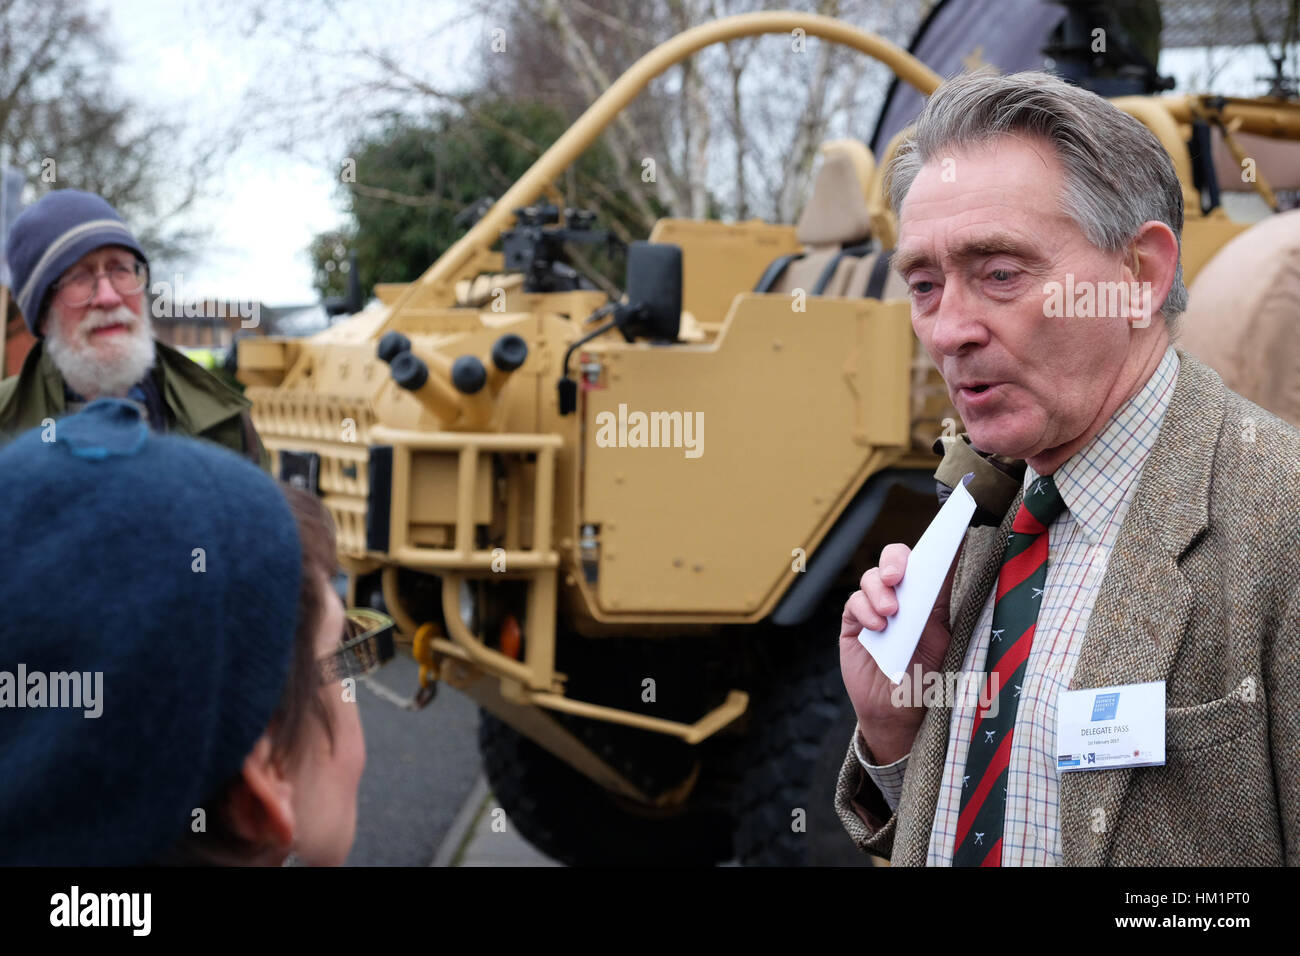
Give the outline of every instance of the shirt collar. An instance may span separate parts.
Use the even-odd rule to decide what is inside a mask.
[[[1106,530],[1139,473],[1158,436],[1161,423],[1172,395],[1180,364],[1176,351],[1170,345],[1156,370],[1135,396],[1120,408],[1092,441],[1060,466],[1053,477],[1071,516],[1081,527],[1089,543],[1096,546],[1104,540]],[[1028,488],[1039,476],[1032,466],[1027,466],[1023,486]]]

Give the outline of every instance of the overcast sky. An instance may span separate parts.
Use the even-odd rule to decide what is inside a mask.
[[[211,226],[211,238],[184,274],[184,294],[259,300],[271,305],[314,302],[307,246],[315,234],[342,225],[345,219],[335,179],[345,144],[320,135],[293,156],[273,149],[264,141],[247,142],[207,187],[205,197],[191,212]],[[239,121],[238,108],[249,88],[276,76],[274,61],[289,54],[281,43],[257,35],[244,36],[206,0],[115,0],[101,9],[123,59],[117,75],[121,88],[148,109],[193,117],[199,132],[208,124],[219,130]],[[348,34],[323,38],[341,44],[363,40],[392,49],[432,82],[454,87],[487,24],[467,19],[451,0],[396,0],[372,6],[342,0]],[[1220,49],[1208,63],[1204,51],[1166,51],[1160,69],[1199,87],[1220,63],[1215,92],[1245,94],[1257,91],[1256,77],[1267,68],[1261,56]]]
[[[272,305],[315,302],[307,247],[315,234],[342,225],[346,219],[337,186],[337,165],[347,147],[342,137],[323,135],[302,146],[295,156],[273,149],[260,137],[242,146],[205,190],[206,196],[191,211],[211,227],[211,238],[183,275],[185,294],[259,300]],[[283,44],[271,38],[242,37],[232,20],[221,21],[206,0],[116,0],[102,8],[123,60],[116,73],[121,89],[147,108],[193,119],[198,133],[206,126],[219,130],[240,122],[238,107],[253,85],[277,78],[274,59],[287,55]],[[426,1],[370,5],[345,3],[351,36],[326,36],[322,42],[345,44],[363,38],[401,51],[415,39],[428,39],[428,45],[403,51],[409,57],[419,56],[423,76],[454,85],[454,70],[465,47],[476,39],[471,25],[446,26],[456,13],[452,2]]]

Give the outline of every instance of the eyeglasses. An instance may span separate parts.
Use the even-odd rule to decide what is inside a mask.
[[[130,265],[119,262],[111,263],[102,274],[87,268],[81,268],[60,279],[52,288],[59,296],[64,305],[75,308],[87,305],[95,298],[100,275],[106,275],[115,291],[122,296],[132,295],[140,292],[146,284],[147,270],[144,264],[137,260]]]
[[[357,677],[372,673],[394,656],[393,637],[396,625],[390,617],[368,608],[354,608],[346,611],[340,649],[317,661],[322,684],[330,684],[349,677]]]

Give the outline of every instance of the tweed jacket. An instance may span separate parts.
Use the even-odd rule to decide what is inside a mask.
[[[1166,765],[1062,774],[1060,782],[1061,853],[1064,865],[1300,865],[1300,431],[1226,388],[1218,374],[1180,349],[1181,369],[1155,445],[1145,463],[1105,573],[1069,688],[1080,689],[1162,680],[1166,682]],[[891,813],[879,791],[861,768],[851,744],[838,781],[835,802],[840,819],[859,848],[907,866],[925,866],[946,756],[951,707],[930,707],[911,750],[897,812]],[[945,671],[959,671],[980,614],[997,577],[1010,526],[1024,492],[1015,497],[1000,526],[969,528],[954,577]]]

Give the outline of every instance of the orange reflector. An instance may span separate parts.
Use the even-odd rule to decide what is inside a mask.
[[[499,645],[503,654],[515,660],[520,659],[521,645],[522,641],[520,627],[514,615],[507,614],[502,623],[499,635]]]

